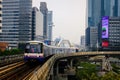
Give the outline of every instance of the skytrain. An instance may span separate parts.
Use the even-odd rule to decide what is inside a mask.
[[[47,45],[44,43],[40,41],[27,41],[26,44],[25,48],[24,59],[25,61],[29,61],[36,60],[40,62],[46,60],[44,59],[55,54],[62,53],[60,54],[68,53],[66,54],[72,53],[76,53],[74,52],[79,51],[74,47],[59,47]]]

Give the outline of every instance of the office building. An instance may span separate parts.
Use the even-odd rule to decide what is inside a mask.
[[[48,30],[47,27],[48,29],[47,17],[48,11],[47,7],[47,3],[45,2],[40,2],[40,11],[42,12],[43,16],[43,36],[44,40],[48,39],[47,35],[48,31],[47,33]]]
[[[98,41],[97,43],[98,39],[98,33],[97,29],[98,31],[97,27],[90,27],[90,47],[93,51],[95,49],[96,51],[97,45]]]
[[[98,25],[101,19],[101,15],[104,14],[104,11],[102,11],[103,9],[100,8],[104,7],[102,3],[102,0],[87,0],[87,5],[88,5],[88,19],[87,20],[89,21],[87,23],[88,23],[88,25],[86,29],[86,46],[88,48],[89,51],[89,48],[91,48],[91,47],[93,44],[92,41],[97,39],[95,37],[92,37],[93,35],[92,32],[91,32],[93,28],[90,27],[97,27],[97,29],[98,29]],[[95,38],[95,39],[91,39],[91,37],[93,38]],[[97,43],[95,43],[96,41],[94,42],[94,44],[97,44]],[[94,31],[94,30],[93,30]],[[98,31],[98,30],[97,30]],[[98,34],[98,33],[97,33]],[[92,35],[92,36],[91,36]]]
[[[85,40],[85,44],[86,48],[89,48],[90,46],[90,27],[87,27],[85,33],[86,31]]]
[[[44,41],[43,40],[43,15],[38,8],[34,7],[32,11],[32,40]]]
[[[0,0],[0,33],[2,33],[2,0]]]
[[[117,7],[118,11],[118,16],[120,16],[120,8],[119,10],[120,6],[120,0],[118,0],[118,9]]]
[[[119,3],[117,2],[120,0],[114,0],[114,4],[115,4],[113,8],[114,12],[113,11],[113,16],[117,17],[118,16],[118,12],[119,8],[118,7]]]
[[[85,50],[85,36],[83,34],[80,39],[80,50]]]
[[[120,17],[110,17],[106,16],[102,18],[102,28],[101,26],[102,30],[102,33],[101,31],[102,36],[101,40],[102,38],[102,45],[101,43],[102,49],[103,50],[112,50],[110,51],[118,50],[116,51],[120,50]]]
[[[9,43],[9,47],[13,48],[17,48],[19,43],[23,43],[23,42],[31,40],[31,33],[32,17],[32,0],[3,0],[2,5],[3,6],[2,9],[2,33],[0,33],[0,42],[5,42]]]
[[[85,36],[81,36],[80,41],[80,45],[86,46],[85,45]]]
[[[53,12],[52,11],[48,11],[47,17],[48,27],[47,31],[48,29],[47,33],[48,31],[47,36],[49,41],[52,41],[52,33],[53,21]]]

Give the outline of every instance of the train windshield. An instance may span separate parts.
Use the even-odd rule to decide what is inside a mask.
[[[42,46],[43,48],[42,44],[27,44],[26,47],[25,52],[28,53],[42,53]]]

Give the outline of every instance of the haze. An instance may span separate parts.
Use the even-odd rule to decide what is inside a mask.
[[[80,42],[80,36],[85,34],[85,26],[86,28],[85,24],[86,26],[85,22],[85,18],[86,12],[85,14],[86,8],[86,0],[33,0],[33,6],[38,7],[39,9],[40,3],[41,2],[46,2],[47,4],[48,10],[52,10],[53,12],[53,21],[55,26],[53,28],[53,41],[56,38],[60,37],[65,39],[69,39],[71,43],[79,44]]]

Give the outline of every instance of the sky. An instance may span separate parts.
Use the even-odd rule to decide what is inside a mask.
[[[80,36],[85,35],[85,29],[86,25],[85,23],[86,19],[85,21],[86,16],[85,18],[86,12],[86,0],[32,0],[33,2],[33,7],[35,7],[39,8],[40,4],[40,2],[46,2],[47,4],[47,6],[48,10],[52,10],[53,12],[53,22],[55,26],[53,28],[53,41],[56,38],[60,37],[64,39],[70,40],[71,43],[80,44]]]

